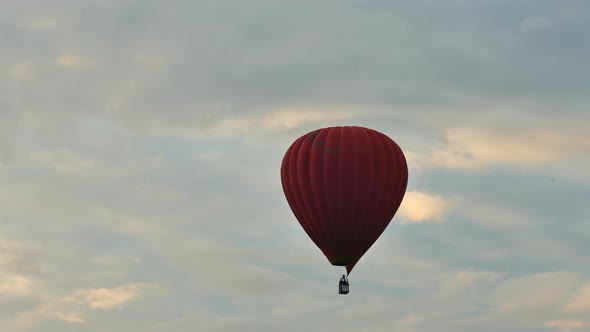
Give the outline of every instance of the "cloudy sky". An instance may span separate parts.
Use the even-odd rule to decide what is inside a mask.
[[[491,332],[590,332],[590,46],[590,3],[585,0],[431,0],[409,1],[373,0],[181,0],[159,1],[133,0],[3,0],[0,16],[0,324],[3,332],[132,331],[308,331]],[[331,266],[298,225],[283,196],[279,172],[282,156],[294,139],[314,129],[334,125],[361,125],[381,131],[396,141],[407,155],[410,177],[405,201],[391,225],[351,273],[351,294],[337,295],[337,282],[342,269]]]

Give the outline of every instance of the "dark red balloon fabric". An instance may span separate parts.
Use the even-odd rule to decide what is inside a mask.
[[[305,231],[333,265],[346,266],[348,275],[359,260],[381,235],[396,213],[404,197],[407,185],[408,171],[406,160],[401,148],[389,137],[373,129],[355,126],[339,126],[319,129],[306,134],[295,141],[286,152],[281,165],[281,181],[286,198],[295,216]]]

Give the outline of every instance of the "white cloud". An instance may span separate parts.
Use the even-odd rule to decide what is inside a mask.
[[[532,223],[529,216],[522,212],[507,206],[495,205],[485,202],[477,202],[464,197],[459,204],[461,204],[461,209],[457,210],[460,214],[470,220],[489,228],[514,228],[529,225]]]
[[[568,309],[575,311],[587,312],[590,313],[590,282],[576,291],[575,295],[571,301],[568,305]]]
[[[408,166],[409,169],[417,172],[427,168],[433,166],[429,155],[423,153],[419,153],[412,151],[405,151],[404,154],[405,154]]]
[[[225,294],[238,294],[253,296],[271,296],[281,292],[285,285],[297,286],[300,282],[290,275],[273,266],[299,266],[303,265],[289,254],[270,251],[260,247],[245,248],[212,235],[206,236],[189,236],[182,238],[176,235],[176,246],[163,254],[167,261],[185,274],[191,281],[194,292],[202,293]],[[320,254],[310,258],[310,261],[325,263]],[[327,269],[329,265],[323,265]]]
[[[570,5],[576,14],[562,30],[551,7],[522,5],[506,11],[503,4],[451,0],[440,6],[427,8],[408,2],[370,1],[338,6],[307,1],[269,6],[270,0],[228,4],[217,1],[179,2],[177,7],[138,1],[54,2],[49,6],[30,6],[8,1],[0,16],[2,41],[0,91],[0,159],[13,150],[15,157],[0,170],[0,233],[12,238],[40,239],[40,256],[8,242],[0,242],[0,322],[17,318],[19,325],[2,326],[7,332],[56,329],[98,330],[187,331],[195,330],[275,331],[280,330],[365,331],[421,331],[542,330],[544,321],[552,328],[587,330],[587,276],[584,251],[567,238],[569,224],[532,223],[524,205],[515,210],[491,200],[484,202],[460,201],[434,193],[450,179],[433,179],[427,172],[417,181],[431,192],[410,191],[398,215],[403,223],[442,222],[457,214],[501,230],[527,225],[526,232],[511,232],[497,243],[498,232],[481,242],[479,236],[465,237],[480,227],[395,227],[381,238],[355,269],[351,296],[345,298],[335,295],[333,271],[316,247],[296,224],[282,196],[276,168],[288,141],[309,129],[341,122],[369,123],[391,129],[409,151],[410,168],[429,166],[478,171],[495,165],[539,166],[554,163],[564,170],[585,152],[586,128],[530,124],[533,118],[546,119],[548,111],[586,126],[586,45],[564,37],[585,30],[585,5]],[[508,105],[523,97],[539,104],[554,103],[542,110],[523,103],[513,112],[525,115],[509,127],[486,124],[484,113],[502,112],[486,105],[492,98]],[[147,277],[161,281],[170,292],[163,301],[136,301],[141,310],[126,307],[147,292],[130,285]],[[525,274],[559,265],[578,269],[583,276],[562,275],[502,280],[503,271],[523,262],[513,272]],[[586,190],[577,183],[557,183],[565,192],[553,192],[573,206]],[[564,220],[577,213],[557,206],[545,218],[562,215]],[[441,146],[431,146],[447,124],[452,128]],[[470,188],[478,178],[466,176],[452,187]],[[502,253],[492,260],[479,260],[482,249]],[[458,111],[443,122],[428,127],[425,119],[437,121],[448,116],[450,107]],[[587,173],[588,160],[578,161],[579,175]],[[100,67],[93,75],[65,75]],[[534,199],[548,194],[520,188]],[[476,317],[490,312],[494,319],[483,323]],[[473,20],[452,20],[462,14],[476,15]],[[465,322],[472,324],[462,330],[453,325]],[[305,243],[290,246],[293,237]],[[165,310],[173,302],[179,310]],[[102,310],[121,309],[120,314]]]
[[[130,284],[124,285],[114,288],[101,288],[81,289],[75,292],[74,297],[75,297],[74,301],[79,301],[93,309],[111,309],[120,307],[124,304],[141,296],[144,291],[150,287],[148,284],[134,283],[136,284]]]
[[[419,331],[418,327],[417,329],[418,322],[419,324],[421,320],[417,315],[413,314],[406,315],[408,316],[402,318],[395,321],[392,330],[399,331],[410,332],[415,331]]]
[[[464,127],[449,129],[446,134],[446,143],[444,147],[434,149],[429,156],[413,156],[412,159],[424,165],[425,160],[433,166],[458,169],[477,170],[488,166],[501,165],[536,166],[558,161],[573,158],[590,151],[590,137],[584,131],[563,129],[559,130],[515,128],[494,129],[483,127]]]
[[[68,324],[77,325],[89,323],[88,313],[89,309],[109,310],[110,309],[120,308],[125,304],[140,297],[146,289],[150,288],[150,285],[141,283],[132,283],[113,288],[96,288],[80,289],[76,291],[70,296],[61,297],[56,293],[60,293],[48,284],[42,289],[34,293],[40,302],[37,306],[18,312],[9,322],[10,331],[28,331],[35,327],[43,325],[44,321],[49,320],[57,320]]]
[[[469,294],[473,294],[479,290],[485,289],[483,286],[492,284],[504,277],[504,274],[496,272],[466,270],[464,271],[457,271],[445,277],[438,290],[437,295],[445,299],[461,297],[468,297]]]
[[[34,76],[33,73],[33,65],[31,61],[24,61],[19,63],[18,63],[13,66],[10,71],[11,76],[15,79],[24,81],[27,80],[32,80]]]
[[[266,113],[235,116],[225,118],[207,128],[206,132],[211,135],[216,136],[228,136],[247,133],[257,132],[261,130],[274,131],[284,129],[292,129],[303,125],[321,123],[330,121],[343,120],[351,117],[355,114],[354,110],[307,107],[309,108],[290,107],[285,108],[279,108]]]
[[[354,115],[354,111],[322,109],[315,109],[312,107],[307,108],[285,108],[274,111],[262,118],[261,121],[264,127],[274,129],[288,128],[289,129],[297,127],[304,124],[345,119]]]
[[[492,303],[499,314],[516,319],[525,321],[542,317],[549,319],[557,319],[562,316],[568,302],[569,293],[570,295],[586,277],[586,276],[567,272],[548,272],[538,274],[525,276],[508,280],[499,285],[492,293]]]
[[[93,257],[89,260],[94,264],[105,267],[126,266],[130,266],[141,262],[141,257],[134,255],[100,255]]]
[[[116,92],[112,95],[108,97],[106,104],[106,110],[111,113],[115,113],[119,112],[123,110],[128,106],[129,100],[135,97],[140,90],[140,84],[136,80],[130,79],[128,80],[116,85],[115,88]]]
[[[167,69],[173,64],[181,61],[182,57],[178,51],[173,53],[170,52],[170,50],[165,50],[168,52],[162,54],[154,53],[141,53],[136,56],[136,60],[141,67],[146,71],[153,74],[161,73],[163,71]]]
[[[60,149],[39,151],[33,152],[30,156],[32,160],[51,166],[56,172],[73,173],[82,173],[95,167],[94,162],[77,154],[66,148],[58,148]]]
[[[55,312],[54,314],[56,319],[57,319],[70,324],[79,324],[86,323],[86,318],[85,318],[83,313],[79,312],[69,312],[65,313],[61,312]]]
[[[58,20],[56,18],[47,16],[36,16],[38,17],[33,17],[27,20],[27,22],[30,28],[34,30],[50,30],[56,28],[58,24]]]
[[[405,195],[404,199],[397,214],[402,219],[399,223],[418,223],[427,221],[440,222],[446,221],[445,215],[451,208],[451,204],[443,198],[439,196],[418,191],[408,191]]]
[[[37,244],[27,243],[11,240],[7,240],[3,238],[0,238],[0,269],[3,265],[7,265],[13,263],[18,264],[25,256],[30,255],[39,250],[40,248]],[[0,202],[3,202],[3,197],[4,196],[0,195]]]
[[[32,308],[18,312],[9,322],[8,326],[10,331],[29,331],[36,327],[41,326],[48,320],[57,320],[69,324],[77,325],[87,323],[86,313],[81,310],[78,304],[64,299],[40,296],[42,303]]]
[[[29,277],[23,275],[13,274],[0,274],[0,294],[9,295],[27,295],[32,293],[35,286],[35,282]]]
[[[554,321],[549,321],[545,323],[545,327],[557,329],[559,332],[573,332],[586,327],[590,325],[590,321],[580,320],[552,320]]]
[[[156,135],[173,136],[194,139],[211,139],[241,136],[248,140],[266,138],[271,135],[286,142],[294,138],[289,136],[291,129],[300,128],[315,128],[324,124],[332,126],[336,121],[350,119],[359,111],[345,107],[304,107],[294,106],[274,108],[268,111],[232,113],[233,105],[219,103],[205,107],[210,109],[211,113],[200,115],[200,121],[188,121],[182,124],[170,126],[162,126],[161,120],[148,125],[148,132]],[[123,105],[125,98],[118,98],[110,107],[115,109]],[[215,108],[220,110],[214,112]]]
[[[82,56],[83,55],[65,53],[55,58],[55,64],[65,68],[75,70],[87,68],[95,64],[94,60],[90,58]]]
[[[502,131],[493,131],[470,128],[460,128],[451,130],[447,133],[448,149],[435,152],[433,156],[436,163],[450,167],[467,168],[475,168],[491,164],[533,164],[544,163],[562,158],[580,149],[586,149],[590,147],[590,140],[585,136],[564,136],[559,133],[550,131],[527,131],[506,133]]]

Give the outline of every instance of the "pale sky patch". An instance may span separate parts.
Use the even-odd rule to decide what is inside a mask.
[[[169,68],[173,64],[182,60],[182,56],[176,52],[174,53],[168,52],[166,53],[141,53],[136,56],[136,61],[141,65],[143,69],[152,74],[156,74],[161,72]]]
[[[416,329],[416,325],[420,322],[420,318],[414,314],[410,314],[405,317],[398,320],[395,323],[396,330],[400,329],[408,332],[417,330]]]
[[[547,18],[543,17],[529,17],[522,21],[521,26],[521,31],[526,32],[535,32],[540,31],[546,29],[550,27],[550,22]]]
[[[117,85],[116,89],[116,93],[108,97],[106,104],[106,111],[110,112],[115,113],[119,112],[123,110],[128,106],[129,100],[136,96],[140,89],[140,84],[136,80],[130,79]]]

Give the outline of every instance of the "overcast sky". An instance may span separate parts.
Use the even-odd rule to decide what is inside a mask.
[[[8,332],[249,331],[478,332],[590,332],[590,2],[583,0],[404,0],[181,0],[159,1],[133,0],[3,0],[0,15],[0,330]],[[344,269],[332,267],[300,227],[287,205],[280,183],[280,161],[292,141],[315,128],[352,124],[377,129],[395,140],[406,153],[409,166],[408,193],[392,223],[351,273],[351,294],[337,295],[337,282]]]

